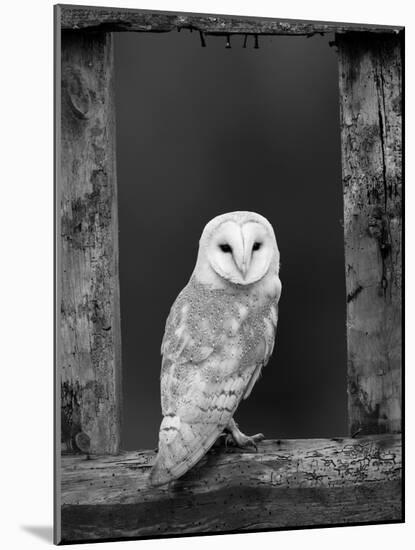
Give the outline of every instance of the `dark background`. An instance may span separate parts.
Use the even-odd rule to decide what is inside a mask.
[[[260,37],[257,50],[250,36],[247,49],[242,49],[243,37],[232,38],[232,49],[225,49],[224,37],[207,37],[207,48],[201,48],[199,34],[186,31],[165,34],[125,33],[116,34],[115,51],[120,240],[120,265],[124,406],[122,444],[125,449],[154,448],[157,444],[160,419],[160,346],[169,309],[180,290],[186,285],[195,264],[199,238],[205,224],[214,216],[231,210],[254,210],[267,217],[274,227],[281,254],[281,278],[283,287],[275,352],[249,399],[241,404],[235,417],[246,434],[262,432],[269,438],[328,437],[346,435],[346,329],[339,121],[336,54],[327,37]]]

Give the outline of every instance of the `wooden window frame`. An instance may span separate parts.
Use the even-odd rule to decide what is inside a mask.
[[[401,416],[402,372],[402,165],[403,136],[402,101],[404,28],[398,27],[163,12],[64,5],[55,5],[55,187],[56,229],[55,495],[55,543],[215,533],[257,531],[301,527],[344,525],[403,521]],[[306,35],[335,33],[339,72],[347,318],[349,438],[265,441],[259,452],[210,453],[199,466],[167,488],[147,488],[146,479],[154,457],[154,451],[125,452],[120,450],[121,396],[121,343],[118,265],[118,236],[113,77],[113,31],[166,32],[184,29],[198,31],[203,42],[206,35]]]

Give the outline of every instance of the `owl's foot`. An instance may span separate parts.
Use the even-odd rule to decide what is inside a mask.
[[[226,441],[226,444],[233,442],[237,447],[244,448],[251,446],[257,450],[257,443],[264,439],[264,435],[261,433],[256,434],[252,436],[248,436],[240,431],[236,422],[232,419],[229,423],[227,427],[230,432]]]

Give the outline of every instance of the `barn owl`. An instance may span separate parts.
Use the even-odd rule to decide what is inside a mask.
[[[200,460],[223,432],[227,432],[237,446],[253,446],[264,437],[261,433],[249,437],[240,431],[233,417],[240,401],[248,397],[273,350],[281,285],[279,274],[280,256],[273,228],[266,218],[256,213],[243,211],[224,214],[214,218],[205,227],[202,234],[195,268],[186,287],[181,291],[173,305],[167,320],[162,346],[161,390],[162,420],[159,433],[158,455],[149,477],[150,484],[154,486],[162,485],[180,477]]]

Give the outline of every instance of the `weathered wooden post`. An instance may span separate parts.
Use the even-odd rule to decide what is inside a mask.
[[[339,52],[339,72],[344,212],[345,258],[347,297],[349,427],[351,434],[396,433],[401,431],[401,315],[402,281],[401,264],[402,198],[402,34],[349,33],[335,35]]]
[[[120,316],[118,268],[118,238],[117,193],[115,161],[115,112],[113,84],[113,41],[111,33],[63,31],[61,39],[61,149],[60,153],[61,235],[61,369],[61,413],[62,437],[68,449],[113,454],[119,451],[121,405]]]

